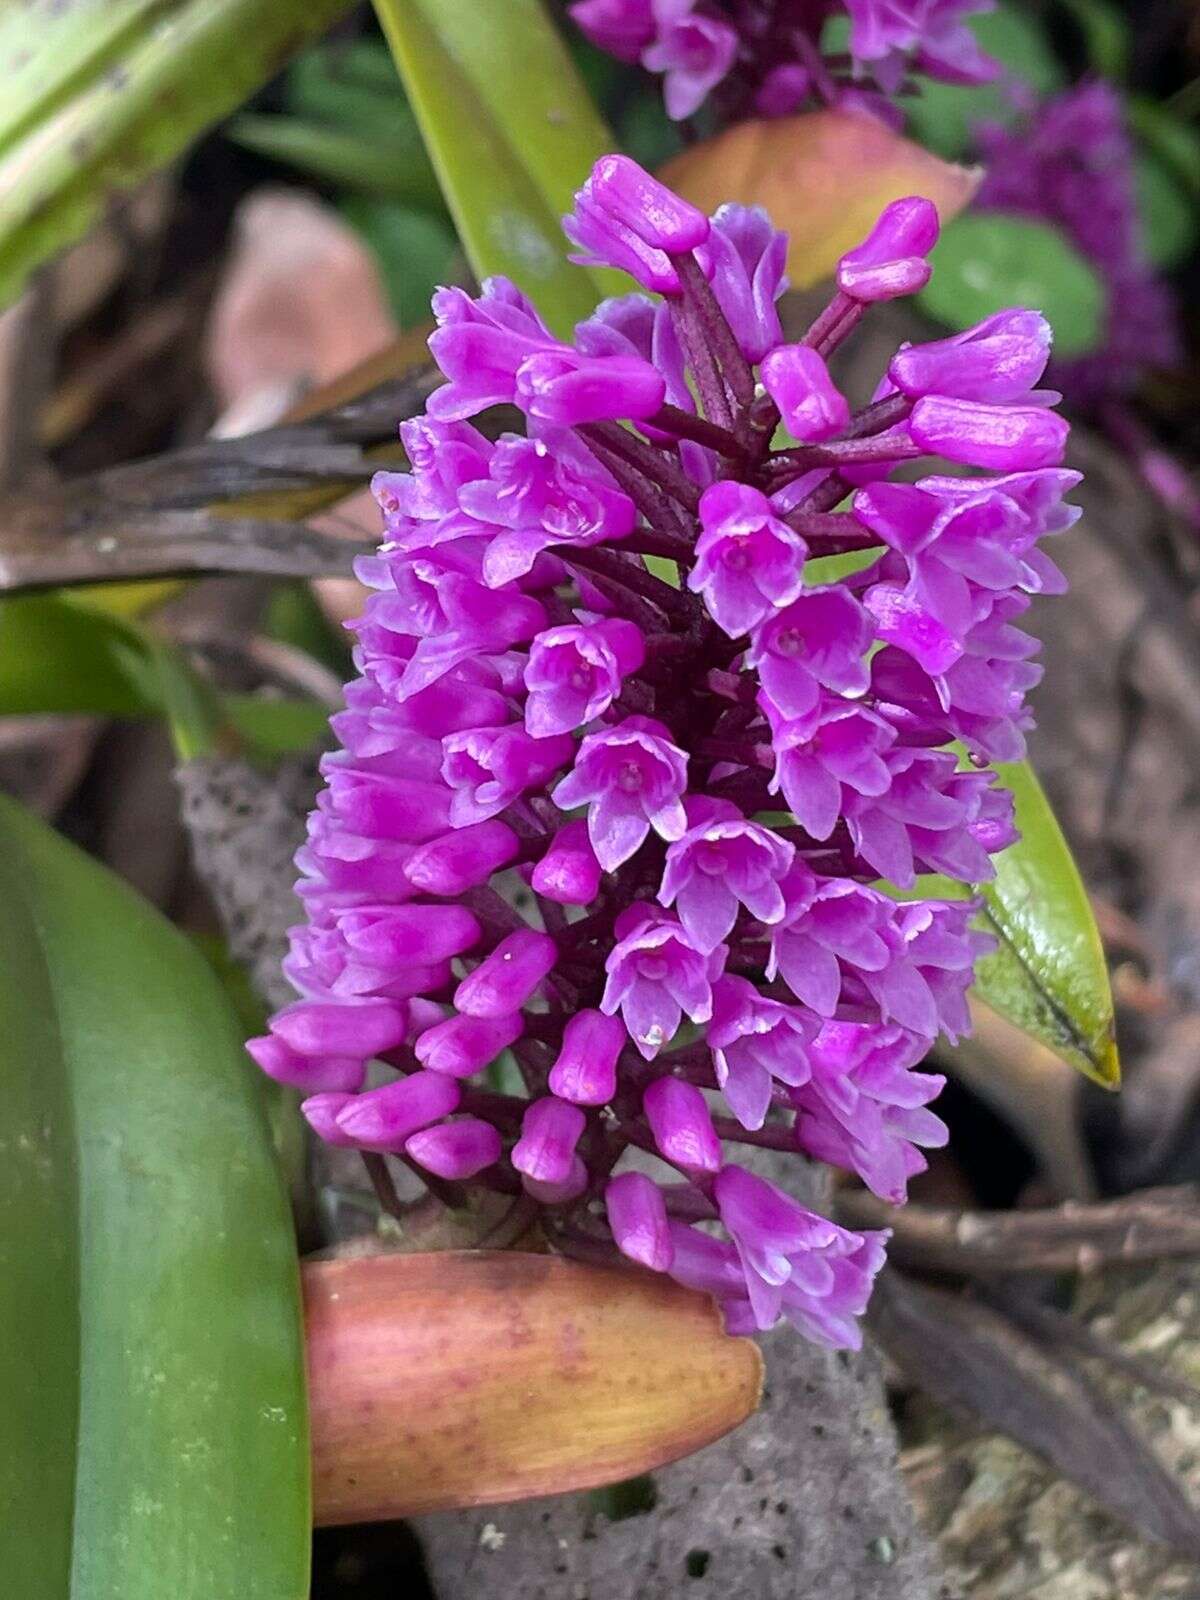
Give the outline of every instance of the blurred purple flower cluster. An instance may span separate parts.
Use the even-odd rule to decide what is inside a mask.
[[[675,120],[690,118],[718,85],[735,90],[737,114],[787,115],[810,103],[847,106],[890,117],[885,96],[895,93],[911,69],[950,83],[978,83],[995,76],[995,64],[980,51],[965,17],[991,8],[991,0],[574,0],[569,9],[574,21],[594,44],[614,57],[662,75],[666,111]],[[825,24],[834,17],[849,21],[848,54],[826,56],[821,48]]]
[[[564,224],[582,259],[624,269],[647,291],[605,302],[563,342],[510,281],[437,292],[431,350],[446,381],[401,432],[412,470],[376,478],[386,539],[360,574],[373,591],[357,628],[356,668],[299,864],[306,923],[294,930],[285,970],[300,996],[250,1048],[268,1074],[305,1090],[308,1120],[330,1142],[400,1156],[436,1184],[473,1181],[536,1205],[557,1248],[624,1256],[719,1296],[732,1329],[769,1328],[781,1315],[824,1344],[853,1346],[885,1237],[836,1227],[727,1155],[731,1143],[803,1153],[842,1165],[897,1203],[946,1128],[928,1108],[943,1080],[915,1070],[936,1036],[968,1030],[966,991],[988,938],[971,930],[973,900],[901,898],[924,872],[978,884],[1014,835],[1010,801],[985,763],[1021,756],[1036,643],[1016,626],[1034,594],[1062,586],[1039,541],[1070,526],[1064,424],[1037,386],[1051,343],[1039,314],[1007,310],[961,335],[897,351],[869,403],[853,410],[827,362],[874,302],[913,292],[927,280],[938,218],[927,200],[898,200],[838,269],[835,297],[797,343],[779,325],[786,242],[762,212],[729,205],[707,218],[623,157],[601,159]],[[470,420],[500,404],[524,413],[525,433],[488,436]],[[480,1075],[509,1050],[525,1091],[504,1094]],[[941,455],[955,471],[893,482],[893,468]],[[854,552],[858,571],[814,578],[811,561]]]
[[[1092,80],[1045,101],[1013,126],[984,125],[975,131],[987,171],[975,202],[977,209],[1002,211],[1056,224],[1098,272],[1108,292],[1107,321],[1099,348],[1088,354],[1055,363],[1051,374],[1072,402],[1088,406],[1132,392],[1147,366],[1172,364],[1180,355],[1178,316],[1172,292],[1148,263],[1142,245],[1135,189],[1134,158],[1120,97],[1109,84]]]

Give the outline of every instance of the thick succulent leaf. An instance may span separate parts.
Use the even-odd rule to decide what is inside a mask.
[[[1128,67],[1131,43],[1131,28],[1129,19],[1115,0],[1059,0],[1061,4],[1070,15],[1079,31],[1090,66],[1106,77],[1118,80],[1124,77]]]
[[[0,17],[0,306],[16,296],[32,269],[86,232],[110,201],[174,158],[202,131],[237,106],[278,71],[284,61],[349,8],[348,0],[314,0],[300,7],[291,0],[94,0],[33,7],[21,0],[1,0]]]
[[[470,1250],[311,1262],[304,1271],[312,1414],[315,1521],[320,1524],[381,1520],[435,1509],[509,1501],[628,1479],[703,1447],[742,1422],[759,1404],[762,1360],[752,1341],[726,1336],[712,1299],[684,1289],[659,1274],[586,1265],[538,1253]]]
[[[884,206],[898,198],[919,193],[935,203],[943,225],[970,202],[982,170],[949,164],[870,118],[824,110],[787,118],[742,121],[713,138],[691,146],[661,169],[661,179],[708,213],[727,200],[765,206],[776,225],[789,233],[788,269],[792,287],[803,290],[831,274],[840,256],[866,236]]]
[[[420,206],[438,202],[436,186],[431,197],[428,184],[433,182],[422,148],[415,172],[411,170],[411,151],[404,138],[370,137],[357,131],[281,115],[242,114],[229,125],[228,137],[244,148],[294,168],[319,181]]]
[[[218,980],[196,948],[109,873],[4,798],[0,803],[0,1092],[4,1160],[0,1166],[0,1554],[6,1592],[25,1600],[214,1600],[300,1600],[308,1593],[309,1455],[297,1263],[291,1225],[258,1084],[241,1048],[239,1027]]]
[[[622,280],[569,265],[559,219],[596,158],[614,145],[556,29],[537,0],[458,0],[451,6],[436,0],[376,0],[376,6],[466,252],[477,276],[505,273],[536,299],[550,323],[563,332],[588,313],[613,282],[628,287]]]
[[[374,547],[306,526],[301,520],[347,496],[368,481],[374,467],[404,463],[396,437],[397,422],[421,410],[436,377],[423,358],[424,338],[412,333],[297,409],[297,420],[238,439],[208,441],[59,483],[0,495],[0,593],[210,571],[236,571],[295,577],[351,575],[354,559]]]

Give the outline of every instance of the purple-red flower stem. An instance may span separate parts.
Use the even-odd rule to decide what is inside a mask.
[[[727,458],[738,459],[743,453],[743,447],[739,439],[727,429],[672,404],[665,405],[644,423],[643,427],[651,427],[700,444]]]
[[[804,335],[800,343],[816,350],[818,354],[827,357],[853,330],[864,314],[865,306],[839,290],[827,307],[823,310]]]
[[[563,554],[567,564],[586,573],[590,578],[619,586],[632,596],[649,602],[685,625],[692,620],[697,607],[690,597],[666,584],[647,570],[615,552],[598,548],[573,549]],[[661,617],[652,619],[658,632],[662,630]]]
[[[724,382],[740,410],[749,407],[755,397],[756,387],[755,375],[738,342],[704,272],[693,255],[688,253],[671,258],[686,293],[695,307],[699,321],[719,365]]]
[[[728,433],[734,433],[734,418],[729,394],[697,309],[689,299],[672,298],[669,302],[671,318],[678,338],[694,376],[705,417]]]

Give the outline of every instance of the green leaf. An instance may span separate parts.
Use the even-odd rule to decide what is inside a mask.
[[[85,233],[112,199],[173,159],[203,130],[243,102],[278,71],[283,61],[349,8],[349,0],[193,0],[79,0],[66,4],[32,6],[21,0],[0,1],[0,306],[17,296],[31,270]]]
[[[333,623],[320,606],[309,584],[301,582],[284,582],[275,585],[266,608],[265,629],[269,637],[302,651],[326,667],[344,682],[353,675],[352,656],[346,631]]]
[[[1177,181],[1194,194],[1200,194],[1200,130],[1158,102],[1143,96],[1128,96],[1125,101],[1126,118],[1131,128],[1145,145],[1172,173]]]
[[[396,138],[372,136],[357,131],[280,115],[245,114],[233,120],[227,131],[229,138],[246,149],[296,168],[319,181],[415,205],[441,207],[440,191],[418,138],[416,142],[417,160],[410,145]]]
[[[1019,101],[1010,93],[1013,79],[1032,88],[1039,98],[1054,93],[1066,84],[1065,74],[1046,29],[1028,10],[1004,3],[994,11],[967,19],[982,48],[1002,65],[1005,73],[996,82],[978,85],[952,85],[921,77],[918,94],[904,102],[912,135],[924,145],[946,158],[959,158],[972,147],[972,129],[981,122],[1012,123],[1019,115]]]
[[[1059,0],[1059,4],[1071,15],[1081,33],[1089,65],[1104,76],[1118,81],[1124,77],[1128,67],[1130,32],[1128,20],[1111,0]]]
[[[1112,997],[1103,948],[1085,888],[1072,855],[1040,783],[1027,762],[999,766],[1000,782],[1012,791],[1021,840],[998,857],[996,880],[982,888],[987,918],[1000,943],[997,953],[980,962],[976,990],[980,998],[1105,1088],[1117,1088],[1120,1078]]]
[[[551,324],[561,331],[591,312],[597,299],[624,280],[569,265],[559,220],[597,157],[613,146],[613,139],[594,108],[560,36],[537,0],[454,0],[374,0],[471,267],[480,278],[496,272],[509,276],[536,300]]]
[[[1108,294],[1098,274],[1058,229],[1047,224],[997,213],[971,212],[956,218],[945,227],[930,259],[935,271],[918,298],[927,313],[959,331],[1009,305],[1027,305],[1042,310],[1054,330],[1056,354],[1078,355],[1096,347],[1103,333]]]
[[[447,281],[458,249],[454,231],[445,218],[388,200],[355,196],[343,202],[341,211],[370,246],[383,279],[393,311],[402,330],[428,320],[431,293],[438,285]]]
[[[381,38],[339,39],[318,45],[298,55],[285,76],[284,107],[296,117],[333,124],[366,136],[397,137],[399,126],[420,145],[420,136],[414,116],[398,80],[390,51]]]
[[[188,666],[182,655],[165,641],[130,620],[49,593],[0,601],[0,715],[80,713],[120,717],[165,716],[181,760],[244,741],[251,754],[265,758],[311,747],[327,721],[327,712],[312,702],[270,699],[249,695],[217,696]]]
[[[308,1593],[309,1461],[297,1258],[262,1099],[228,1001],[200,952],[126,886],[5,798],[0,801],[0,1102],[3,1106],[0,1217],[0,1561],[5,1591],[24,1600],[216,1600],[300,1600]]]
[[[662,103],[661,94],[641,93],[630,98],[620,112],[618,123],[621,149],[650,170],[654,170],[684,149],[684,143],[678,124],[670,119]]]
[[[1169,167],[1155,155],[1144,153],[1136,158],[1134,173],[1137,202],[1145,252],[1153,266],[1168,270],[1178,265],[1194,248],[1200,221],[1197,216],[1196,200],[1185,192]]]
[[[997,951],[978,962],[974,995],[1103,1087],[1115,1089],[1120,1080],[1112,997],[1102,945],[1082,879],[1044,792],[1028,763],[999,764],[999,782],[1013,792],[1020,840],[996,857],[996,879],[979,890],[985,905],[978,924],[997,939]],[[918,880],[921,897],[966,899],[972,891],[949,878],[930,876]]]

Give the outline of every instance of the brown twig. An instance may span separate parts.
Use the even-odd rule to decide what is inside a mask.
[[[1193,1185],[1145,1190],[1128,1198],[1093,1204],[1068,1203],[1056,1208],[990,1213],[913,1206],[894,1208],[861,1191],[842,1191],[837,1200],[839,1219],[851,1227],[890,1227],[893,1231],[889,1254],[897,1264],[928,1271],[957,1273],[969,1277],[1052,1272],[1089,1274],[1106,1266],[1200,1255],[1200,1192]]]

